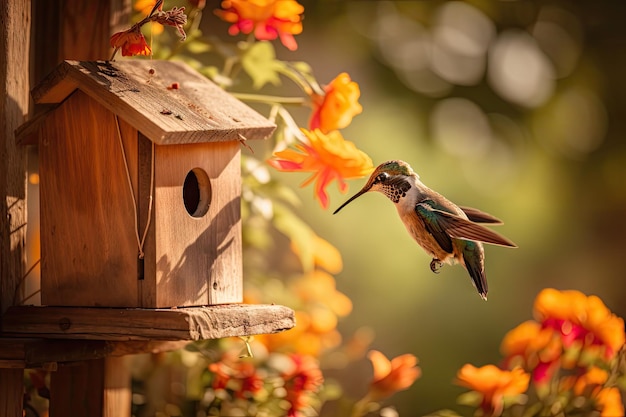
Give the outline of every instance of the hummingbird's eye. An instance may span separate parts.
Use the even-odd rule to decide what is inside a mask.
[[[389,177],[388,173],[384,172],[383,172],[376,176],[375,182],[381,183],[379,182],[385,182],[388,178]]]

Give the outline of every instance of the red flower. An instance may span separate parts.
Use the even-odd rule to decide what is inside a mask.
[[[212,385],[212,389],[227,389],[233,391],[234,395],[239,398],[246,398],[260,391],[263,387],[263,379],[258,373],[254,364],[248,361],[240,360],[231,354],[226,354],[221,361],[209,364],[209,370],[215,374]]]
[[[324,381],[322,373],[316,360],[310,356],[298,354],[291,354],[290,359],[292,360],[293,366],[290,370],[283,374],[285,382],[285,388],[287,391],[286,399],[290,404],[290,408],[288,412],[289,417],[297,416],[299,412],[309,405],[311,394],[315,394]]]
[[[253,32],[257,40],[273,40],[279,37],[283,45],[290,50],[297,50],[297,44],[293,36],[302,32],[301,15],[305,9],[295,0],[224,0],[221,4],[223,10],[218,9],[214,12],[224,20],[233,24],[229,27],[229,34],[234,35],[241,33],[248,34]]]
[[[139,26],[132,26],[129,30],[115,33],[110,39],[110,44],[112,48],[117,49],[122,48],[122,56],[145,55],[150,55],[152,51],[146,42],[145,38],[141,32]]]
[[[571,346],[576,342],[582,344],[584,348],[595,348],[603,350],[605,359],[611,360],[625,343],[624,320],[613,314],[597,296],[588,296],[578,291],[560,291],[549,288],[541,291],[535,301],[534,310],[537,321],[541,323],[543,327],[553,329],[560,333],[563,344],[566,348]]]

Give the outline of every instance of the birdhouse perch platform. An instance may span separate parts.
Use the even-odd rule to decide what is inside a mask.
[[[233,304],[227,305],[170,309],[145,309],[33,306],[11,306],[2,318],[3,336],[34,337],[57,339],[77,339],[123,341],[158,340],[185,340],[190,341],[221,338],[225,337],[275,333],[293,328],[295,324],[294,312],[289,308],[278,305],[260,305]]]

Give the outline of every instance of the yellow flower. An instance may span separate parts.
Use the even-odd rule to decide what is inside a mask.
[[[350,124],[353,117],[362,112],[362,107],[358,102],[360,95],[360,90],[358,84],[350,79],[350,76],[346,73],[341,73],[328,85],[324,89],[325,93],[323,96],[312,92],[311,96],[313,103],[313,112],[309,126],[311,130],[318,129],[325,133],[335,130],[344,128]]]
[[[368,397],[371,401],[378,401],[388,397],[399,391],[405,390],[409,388],[421,374],[421,370],[417,366],[418,360],[413,354],[406,354],[395,357],[391,361],[382,353],[376,350],[372,350],[368,353],[368,357],[372,363],[374,374],[369,388]]]
[[[293,36],[302,32],[301,15],[305,9],[295,0],[224,0],[221,4],[222,9],[214,11],[220,18],[232,24],[229,29],[229,34],[234,35],[241,33],[248,34],[253,32],[257,40],[271,40],[279,38],[284,46],[291,50],[297,50],[297,44]]]
[[[504,408],[504,398],[516,396],[524,393],[528,388],[530,376],[520,368],[516,368],[511,371],[502,370],[493,365],[487,365],[480,368],[477,368],[470,364],[466,364],[461,368],[457,374],[457,384],[468,388],[480,394],[482,398],[480,406],[484,415],[491,416],[497,416],[501,415]]]
[[[534,310],[536,318],[544,327],[552,328],[560,332],[564,344],[567,348],[575,342],[582,343],[584,347],[593,346],[599,346],[605,349],[604,353],[606,359],[612,359],[625,343],[624,320],[614,315],[597,296],[587,296],[576,290],[560,291],[553,289],[543,289],[535,300]]]
[[[329,199],[326,188],[333,180],[337,180],[340,191],[346,192],[348,187],[344,180],[363,177],[371,173],[373,169],[372,160],[368,155],[361,151],[351,142],[344,139],[340,132],[335,131],[325,134],[319,129],[309,131],[302,129],[303,133],[307,136],[309,142],[296,145],[297,150],[289,149],[275,153],[273,159],[267,162],[279,171],[293,172],[297,171],[314,173],[301,186],[305,186],[315,181],[315,194],[323,208],[327,208],[329,204]]]

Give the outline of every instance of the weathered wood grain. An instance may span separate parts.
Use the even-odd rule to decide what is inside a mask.
[[[146,353],[154,354],[182,349],[191,342],[186,340],[170,341],[143,340],[137,341],[82,340],[59,339],[22,338],[1,338],[0,343],[0,367],[17,369],[32,368],[41,368],[55,371],[58,367],[58,363],[83,361],[87,360]]]
[[[26,149],[16,147],[13,132],[24,120],[29,111],[29,75],[31,6],[29,0],[0,1],[0,160],[0,315],[15,302],[15,294],[24,273],[25,259],[24,243],[26,231]],[[10,369],[15,362],[1,364],[8,367],[0,369],[0,416],[13,417],[22,416],[23,398],[23,369],[19,368]]]
[[[50,391],[49,416],[103,416],[104,405],[105,369],[105,359],[94,359],[81,362],[76,362],[69,364],[64,364],[50,374]]]
[[[17,306],[9,308],[2,321],[6,332],[14,336],[52,338],[61,339],[66,338],[100,340],[192,340],[217,339],[224,337],[274,333],[290,329],[295,325],[294,311],[286,307],[277,305],[252,305],[235,304],[229,305],[172,309],[127,309]]]
[[[129,188],[114,115],[81,91],[77,91],[45,120],[40,143],[40,201],[42,258],[41,267],[42,305],[80,305],[119,307],[136,306],[138,297],[136,279],[138,247],[136,241],[132,197]],[[128,124],[121,124],[122,136],[130,165],[136,160],[136,131]]]
[[[135,127],[157,144],[196,143],[223,141],[238,141],[242,139],[264,139],[274,131],[275,125],[186,65],[178,62],[150,60],[128,60],[119,62],[99,61],[64,61],[31,92],[36,103],[60,103],[76,89],[81,89],[111,111]]]
[[[152,255],[146,252],[146,264],[156,265],[156,278],[146,273],[146,281],[156,280],[156,305],[143,303],[143,307],[158,307],[226,304],[242,302],[242,252],[240,210],[241,181],[239,144],[235,142],[214,143],[162,146],[156,145],[155,191],[153,224],[154,260],[150,260]],[[209,176],[211,195],[208,211],[203,217],[192,217],[183,206],[183,184],[186,176],[194,167],[202,170]]]

